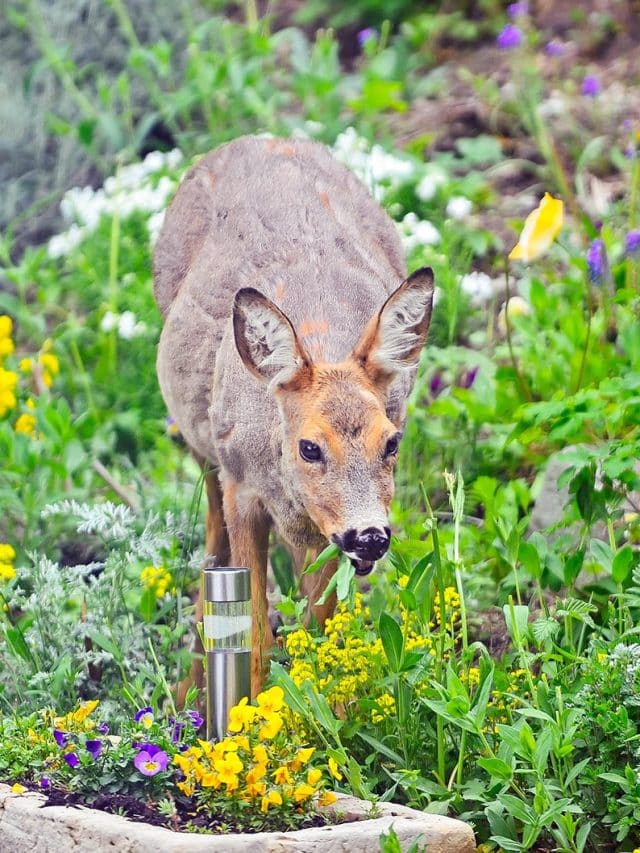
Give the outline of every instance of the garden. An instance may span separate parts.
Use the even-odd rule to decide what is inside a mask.
[[[51,805],[81,803],[182,832],[219,834],[295,830],[339,821],[341,794],[368,801],[373,816],[389,802],[470,824],[480,852],[638,853],[640,849],[640,87],[638,11],[632,0],[548,4],[483,0],[463,4],[324,0],[259,7],[252,1],[157,3],[153,27],[134,0],[98,0],[69,26],[71,1],[8,0],[1,35],[23,59],[21,99],[34,102],[34,160],[52,183],[35,191],[26,177],[6,186],[0,265],[0,777],[12,799],[40,792]],[[174,688],[191,669],[195,592],[205,553],[205,481],[162,402],[154,365],[162,321],[153,297],[153,253],[166,208],[188,168],[210,149],[246,133],[314,139],[357,175],[398,226],[409,272],[429,265],[436,282],[431,326],[411,397],[396,470],[391,549],[364,580],[344,558],[331,584],[337,607],[323,626],[312,623],[291,554],[274,538],[270,545],[270,602],[280,624],[266,688],[233,708],[227,738],[209,743],[196,688],[179,707]],[[81,59],[84,28],[105,27],[104,53]],[[391,826],[376,842],[383,852],[430,849],[424,838],[404,847]],[[340,553],[331,544],[304,571],[311,576]]]

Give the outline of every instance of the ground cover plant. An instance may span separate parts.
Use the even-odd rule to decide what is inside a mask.
[[[640,846],[640,641],[640,434],[640,126],[630,78],[615,79],[611,63],[592,64],[596,45],[616,35],[616,21],[574,14],[563,31],[550,31],[519,2],[483,20],[424,12],[360,34],[360,54],[341,70],[339,40],[326,30],[312,39],[294,26],[278,30],[254,16],[215,19],[187,34],[192,47],[181,78],[166,45],[135,46],[118,90],[94,98],[97,77],[58,63],[40,31],[43,65],[90,101],[66,119],[106,177],[101,186],[72,188],[61,201],[63,222],[51,240],[16,254],[9,232],[1,242],[0,335],[0,780],[83,796],[134,795],[175,826],[184,801],[234,827],[297,826],[330,783],[341,790],[458,816],[472,823],[482,851],[631,851]],[[438,285],[432,329],[412,398],[398,469],[392,550],[362,590],[345,560],[335,578],[338,609],[323,628],[303,623],[304,606],[286,554],[274,542],[272,560],[283,626],[268,697],[235,710],[230,740],[214,748],[199,741],[198,714],[178,714],[170,690],[190,666],[191,594],[203,555],[202,481],[165,414],[153,366],[160,323],[151,295],[151,255],[165,207],[193,156],[242,132],[305,133],[328,143],[397,221],[410,269],[431,265]],[[447,87],[434,64],[448,36],[459,45],[464,22],[477,42],[457,73],[473,106],[473,119],[441,132],[429,124],[429,103],[443,115]],[[105,136],[108,116],[126,116],[110,101],[134,82],[173,133],[167,148],[140,156],[143,115]],[[154,84],[146,71],[153,63],[162,71]],[[317,571],[332,549],[307,569]]]

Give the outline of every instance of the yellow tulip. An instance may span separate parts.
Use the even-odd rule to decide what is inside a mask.
[[[525,223],[518,242],[509,255],[509,260],[521,260],[528,263],[545,253],[563,226],[563,201],[555,198],[546,192],[538,207],[527,216]]]

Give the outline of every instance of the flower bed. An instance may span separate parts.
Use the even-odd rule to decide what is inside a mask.
[[[116,850],[137,853],[154,849],[169,853],[207,851],[244,852],[282,850],[308,851],[313,850],[331,851],[349,849],[350,853],[363,852],[378,849],[380,835],[393,829],[403,850],[416,841],[433,853],[471,853],[475,848],[474,836],[470,827],[458,821],[437,815],[425,814],[406,807],[385,803],[375,806],[376,817],[370,817],[372,804],[340,794],[336,803],[325,810],[330,815],[343,818],[341,823],[287,832],[263,832],[254,834],[198,835],[182,835],[163,828],[133,822],[121,817],[90,809],[61,806],[42,807],[46,798],[41,794],[33,792],[14,795],[9,786],[0,784],[0,834],[3,850],[10,850],[14,853],[58,853],[63,850],[88,851]]]

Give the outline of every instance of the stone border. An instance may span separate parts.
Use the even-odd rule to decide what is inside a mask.
[[[473,853],[475,846],[474,833],[468,825],[450,818],[428,814],[399,805],[381,803],[376,806],[376,817],[370,818],[371,804],[345,795],[338,795],[338,802],[328,810],[344,814],[350,822],[283,833],[242,834],[221,836],[178,833],[89,808],[65,806],[42,807],[46,797],[36,792],[13,795],[9,786],[0,784],[0,852],[7,853],[119,853],[226,853],[327,853],[334,852],[371,853],[379,849],[379,836],[393,826],[404,850],[416,841],[429,853]]]

